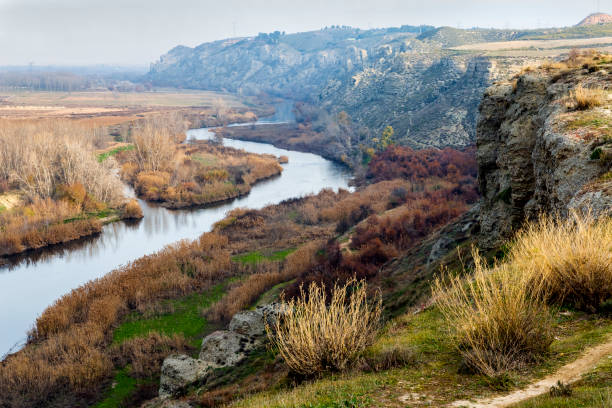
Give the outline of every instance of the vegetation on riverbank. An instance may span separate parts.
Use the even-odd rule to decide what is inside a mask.
[[[187,123],[179,116],[172,116],[161,119],[145,121],[138,128],[134,129],[130,138],[133,147],[114,152],[121,165],[121,178],[134,187],[139,196],[149,201],[161,202],[165,206],[172,208],[205,205],[232,199],[247,194],[254,183],[281,173],[282,169],[276,157],[269,155],[259,155],[221,146],[217,146],[205,141],[194,141],[184,144]]]
[[[16,197],[11,206],[0,213],[0,256],[13,254],[73,240],[100,232],[103,223],[113,218],[118,219],[123,213],[123,208],[127,205],[120,180],[113,174],[114,162],[100,163],[94,155],[95,148],[106,142],[106,137],[95,130],[66,121],[54,120],[38,123],[3,121],[0,127],[0,194]],[[131,217],[136,216],[133,210]]]

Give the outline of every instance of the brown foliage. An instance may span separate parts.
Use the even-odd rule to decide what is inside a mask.
[[[112,361],[113,354],[108,348],[111,329],[129,310],[143,310],[146,306],[163,299],[206,289],[228,277],[230,261],[226,238],[215,234],[205,234],[193,242],[181,242],[167,247],[156,254],[141,258],[101,278],[84,285],[59,299],[37,319],[35,327],[30,334],[29,342],[23,350],[6,359],[0,367],[0,395],[3,403],[31,406],[39,406],[60,393],[79,393],[90,389],[110,375],[113,366]],[[131,358],[136,371],[145,373],[157,364],[162,352],[152,351],[150,347],[182,347],[179,340],[156,342],[154,338],[140,342],[135,340],[123,348],[123,358]]]
[[[171,354],[175,354],[182,353],[190,349],[186,339],[181,335],[166,336],[153,331],[144,337],[139,337],[127,340],[117,346],[113,346],[111,353],[115,367],[124,367],[129,365],[130,369],[130,376],[138,378],[142,378],[155,377],[160,371],[164,358]]]
[[[139,219],[143,218],[143,214],[142,209],[139,204],[137,200],[133,199],[124,205],[122,209],[121,216],[122,219]]]
[[[228,321],[233,315],[254,303],[262,294],[276,285],[294,279],[310,270],[315,264],[315,255],[321,246],[322,242],[314,241],[302,246],[292,253],[288,255],[284,262],[265,262],[255,265],[256,272],[250,275],[240,284],[231,289],[223,298],[209,309],[206,314],[209,319],[217,321]]]
[[[25,207],[17,208],[0,214],[0,255],[9,255],[19,253],[27,250],[40,248],[50,245],[66,242],[97,233],[101,231],[102,225],[98,219],[76,219],[70,222],[65,221],[70,219],[80,217],[82,209],[64,200],[56,201],[48,199],[37,199],[31,204]]]

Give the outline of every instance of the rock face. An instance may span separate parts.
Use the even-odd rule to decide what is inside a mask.
[[[529,60],[521,57],[487,58],[476,53],[454,52],[446,47],[474,42],[507,40],[516,38],[522,33],[502,30],[461,30],[442,28],[408,26],[392,29],[361,30],[352,28],[337,28],[287,35],[277,33],[206,43],[194,48],[176,47],[153,64],[147,78],[156,85],[218,90],[255,95],[263,92],[298,100],[303,100],[325,108],[333,114],[346,111],[353,122],[377,134],[387,125],[394,126],[396,139],[400,142],[415,147],[461,147],[474,144],[477,109],[483,93],[494,79],[519,69]]]
[[[598,181],[598,177],[609,169],[609,161],[593,159],[593,151],[598,148],[605,152],[607,140],[604,135],[599,135],[597,129],[586,129],[568,125],[585,115],[600,115],[603,121],[610,120],[611,114],[607,108],[595,108],[588,112],[581,112],[572,107],[566,107],[569,91],[578,85],[609,87],[610,75],[606,69],[591,73],[586,69],[577,69],[564,76],[551,74],[541,69],[519,76],[515,83],[501,82],[494,85],[486,91],[480,109],[480,117],[477,128],[477,154],[479,169],[479,182],[482,195],[480,223],[481,229],[480,246],[491,249],[502,244],[528,219],[536,219],[540,213],[556,213],[567,215],[570,210],[592,208],[596,215],[609,209],[611,200],[606,183]]]
[[[612,15],[604,13],[594,13],[584,18],[581,22],[576,25],[579,26],[584,26],[602,24],[607,24],[612,23]]]
[[[253,311],[244,311],[234,315],[227,330],[217,331],[204,338],[198,360],[185,355],[176,355],[167,357],[163,363],[161,373],[159,395],[164,398],[179,394],[188,386],[195,383],[204,383],[214,374],[214,370],[218,368],[237,366],[247,358],[250,352],[263,344],[266,340],[265,324],[268,319],[273,320],[282,309],[276,304],[262,306]]]

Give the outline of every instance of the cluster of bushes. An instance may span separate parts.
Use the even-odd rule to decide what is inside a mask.
[[[0,256],[13,254],[73,240],[100,232],[102,224],[97,218],[99,214],[127,208],[121,182],[114,172],[115,165],[113,159],[100,163],[93,152],[104,141],[98,129],[89,129],[68,121],[52,120],[36,123],[3,121],[0,127],[0,191],[17,190],[25,204],[0,213]],[[132,217],[137,214],[136,204],[132,203],[130,207]]]
[[[178,126],[171,126],[178,118],[174,121],[156,122],[156,127],[146,122],[140,128],[135,130],[130,138],[136,148],[120,152],[116,157],[122,164],[121,175],[123,179],[134,187],[138,195],[146,200],[162,202],[169,207],[176,208],[188,206],[209,204],[238,197],[249,192],[252,184],[260,180],[280,174],[282,167],[274,156],[251,154],[234,149],[217,146],[204,142],[193,142],[187,145],[177,143],[184,141],[184,131]]]
[[[452,329],[457,347],[469,367],[488,376],[496,376],[543,357],[553,340],[551,313],[549,307],[563,305],[591,312],[599,312],[612,298],[612,220],[607,218],[595,220],[588,215],[575,214],[568,219],[544,217],[524,229],[511,244],[511,249],[504,263],[488,267],[476,253],[474,274],[466,278],[458,277],[442,277],[435,283],[433,296]]]
[[[391,145],[375,156],[369,163],[366,178],[373,182],[400,178],[416,182],[432,178],[440,178],[455,183],[459,183],[463,181],[477,178],[477,164],[474,147],[463,151],[456,150],[451,148],[414,150],[408,147],[396,145]]]
[[[117,349],[110,346],[112,339],[112,329],[128,312],[136,310],[143,311],[162,299],[176,297],[209,288],[227,278],[230,272],[230,254],[227,248],[227,238],[214,234],[206,234],[192,243],[180,242],[168,247],[155,254],[141,258],[101,278],[86,284],[59,299],[38,318],[24,349],[6,358],[0,366],[0,405],[15,406],[47,406],[54,398],[91,394],[112,372],[115,363],[120,365],[127,361],[137,370],[159,370],[159,364],[165,353],[183,347],[183,341],[160,336],[132,342]]]

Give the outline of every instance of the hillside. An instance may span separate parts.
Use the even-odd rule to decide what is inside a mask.
[[[518,235],[518,241],[505,245],[520,225],[540,213],[568,215],[569,210],[592,208],[596,217],[611,208],[609,185],[610,81],[611,57],[603,55],[590,54],[562,63],[545,65],[500,82],[487,90],[481,105],[478,126],[478,149],[479,181],[484,195],[479,205],[385,263],[368,281],[382,289],[387,324],[356,366],[342,373],[326,372],[307,380],[286,375],[281,359],[255,351],[238,368],[210,369],[212,335],[205,339],[199,359],[170,357],[163,365],[161,390],[168,399],[151,401],[150,407],[169,406],[169,402],[214,407],[246,391],[247,396],[229,405],[235,407],[402,407],[406,406],[485,407],[545,407],[560,406],[609,407],[611,383],[609,358],[612,347],[612,322],[606,308],[585,313],[581,306],[569,306],[573,300],[553,307],[549,320],[541,314],[533,323],[540,328],[549,325],[554,336],[542,357],[487,375],[466,364],[465,345],[452,344],[458,340],[447,331],[448,315],[443,302],[428,301],[431,279],[441,266],[460,273],[466,266],[477,274],[483,266],[470,256],[469,245],[478,244],[490,263],[497,258],[501,269],[492,268],[478,280],[507,268],[524,268],[538,259],[538,251],[526,255],[524,244],[541,245],[542,251],[551,250],[538,234],[552,234],[580,253],[601,250],[576,244],[568,235],[554,235],[559,224],[542,224]],[[370,217],[336,239],[345,250],[355,254],[361,252],[355,244],[363,230],[379,223]],[[235,314],[229,326],[228,337],[242,326],[256,331],[257,310]],[[187,361],[202,369],[184,396],[176,399],[188,378]],[[602,220],[585,228],[563,230],[570,234],[581,234],[597,225],[607,229],[611,222]],[[609,266],[601,270],[606,300],[610,297]],[[261,297],[269,301],[278,296],[278,288]],[[394,216],[398,208],[377,215],[381,219]],[[502,322],[514,316],[509,308],[501,314]],[[563,251],[555,254],[572,263],[570,255]],[[476,309],[470,316],[493,311]],[[598,245],[608,246],[610,242],[598,240]],[[397,156],[388,163],[402,162]],[[221,355],[234,355],[216,350]]]
[[[584,26],[602,24],[607,24],[612,23],[612,15],[604,13],[594,13],[584,18],[581,22],[576,25],[579,26]]]
[[[485,89],[496,80],[517,72],[525,65],[568,53],[571,48],[606,47],[612,45],[610,38],[583,42],[573,42],[567,39],[585,39],[609,36],[612,31],[607,24],[559,29],[526,30],[458,29],[449,27],[405,26],[398,28],[363,30],[347,27],[334,27],[312,32],[294,34],[274,33],[202,44],[194,48],[179,46],[165,54],[152,67],[146,78],[157,85],[216,90],[253,95],[268,94],[307,102],[330,113],[318,126],[330,141],[337,143],[336,157],[357,155],[359,144],[371,146],[373,141],[388,124],[394,128],[396,141],[414,147],[441,146],[463,147],[474,143],[478,103]],[[536,39],[561,41],[553,45],[530,44],[490,51],[490,44]],[[346,112],[351,126],[350,132],[339,135],[335,128],[339,112]]]

